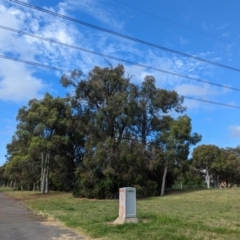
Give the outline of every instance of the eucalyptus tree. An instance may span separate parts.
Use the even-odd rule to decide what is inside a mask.
[[[65,172],[65,177],[61,176],[60,180],[64,183],[67,179],[72,180],[71,186],[73,184],[74,178],[75,164],[77,156],[76,151],[76,144],[71,144],[71,141],[75,140],[79,143],[82,141],[75,137],[77,134],[73,132],[74,122],[72,115],[72,110],[68,101],[68,100],[61,98],[55,98],[47,93],[42,100],[34,99],[30,100],[28,106],[20,109],[17,117],[18,123],[16,132],[12,142],[8,145],[9,155],[9,162],[12,162],[14,158],[25,159],[30,167],[31,166],[34,173],[41,181],[41,193],[48,192],[49,179],[49,175],[53,175],[54,171],[59,170],[60,165],[64,174]]]
[[[166,116],[170,115],[173,111],[177,113],[182,113],[187,109],[182,105],[184,99],[180,96],[174,91],[170,91],[162,89],[156,87],[156,79],[152,76],[146,76],[139,89],[138,94],[137,101],[136,120],[135,127],[136,125],[137,134],[142,144],[145,145],[150,142],[154,142],[157,136],[157,134],[165,128]]]
[[[28,146],[30,142],[31,138],[31,135],[29,131],[26,131],[18,125],[17,130],[15,134],[12,138],[12,139],[11,143],[7,144],[7,161],[5,164],[5,172],[11,180],[13,183],[15,189],[21,186],[20,188],[23,189],[23,184],[28,183],[26,184],[31,185],[36,182],[36,177],[32,170],[32,168],[36,169],[35,163],[30,155],[28,151]]]
[[[193,166],[194,166],[202,173],[200,174],[204,174],[207,184],[207,188],[210,188],[210,181],[214,179],[214,174],[216,171],[217,165],[216,167],[217,162],[220,165],[222,156],[221,157],[221,152],[220,148],[214,145],[200,145],[194,149],[192,156],[193,156]]]
[[[236,148],[232,148],[220,149],[221,153],[221,158],[218,158],[218,160],[213,162],[212,166],[213,178],[214,182],[215,182],[217,187],[231,187],[235,184],[239,184],[240,182],[240,161],[239,150],[237,146]]]
[[[159,133],[158,138],[158,143],[160,148],[163,152],[164,171],[162,177],[161,196],[164,195],[166,179],[168,168],[172,168],[175,165],[183,165],[183,162],[187,160],[188,158],[190,147],[191,145],[195,145],[197,143],[201,140],[201,135],[195,133],[191,134],[192,128],[191,123],[191,119],[186,115],[182,115],[184,116],[179,116],[176,120],[169,117],[168,126]]]
[[[6,173],[5,168],[5,163],[4,165],[0,167],[0,187],[5,187],[7,183],[10,179],[9,175]]]
[[[136,104],[135,100],[137,93],[137,89],[135,85],[130,83],[130,79],[124,76],[124,69],[121,64],[115,68],[111,67],[101,68],[96,66],[86,77],[79,71],[74,73],[68,77],[63,75],[62,82],[64,86],[71,85],[75,87],[75,94],[74,99],[80,104],[86,118],[87,123],[85,126],[85,136],[84,161],[81,167],[79,180],[82,191],[87,188],[84,195],[93,193],[96,195],[106,194],[103,192],[108,189],[116,189],[117,185],[117,180],[121,173],[116,169],[119,165],[120,153],[120,146],[123,142],[127,142],[131,140],[131,129],[132,123],[136,109]],[[78,79],[76,80],[76,75]]]
[[[169,125],[168,121],[172,112],[181,113],[185,111],[185,107],[182,106],[184,100],[174,91],[169,91],[157,88],[154,77],[148,76],[144,79],[143,83],[139,86],[130,82],[130,78],[126,76],[123,65],[119,65],[114,68],[112,66],[103,68],[95,67],[86,76],[80,71],[75,70],[69,75],[64,75],[61,80],[64,87],[72,87],[75,91],[75,95],[69,95],[69,97],[76,107],[75,112],[84,112],[85,121],[84,132],[84,156],[82,164],[77,171],[77,181],[74,195],[81,195],[89,197],[101,197],[112,196],[117,193],[119,187],[126,185],[132,185],[137,187],[143,194],[151,195],[150,191],[156,192],[158,185],[156,171],[162,167],[163,157],[163,151],[156,143],[160,132],[165,131],[165,128]],[[187,135],[186,141],[190,141]]]

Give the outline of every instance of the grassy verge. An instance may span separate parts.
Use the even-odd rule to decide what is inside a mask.
[[[4,192],[13,191],[13,188],[6,187],[2,188],[4,187],[0,187],[0,192]]]
[[[193,191],[171,194],[164,197],[155,197],[137,201],[137,213],[140,223],[136,224],[112,225],[111,223],[117,218],[118,212],[118,200],[98,200],[76,199],[69,194],[63,193],[51,193],[48,195],[40,195],[39,193],[19,192],[7,192],[5,193],[15,198],[21,199],[31,208],[37,211],[50,215],[63,222],[70,227],[88,234],[91,238],[114,239],[176,239],[182,240],[187,239],[239,239],[240,233],[240,189],[226,189]]]

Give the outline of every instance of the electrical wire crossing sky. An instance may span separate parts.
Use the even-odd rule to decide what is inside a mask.
[[[91,28],[111,34],[123,38],[133,41],[156,48],[176,54],[178,54],[185,57],[191,58],[195,60],[204,62],[210,64],[225,68],[231,70],[235,71],[240,72],[240,68],[235,68],[230,66],[219,63],[209,60],[196,56],[179,51],[159,45],[146,41],[136,38],[117,32],[104,28],[82,21],[74,18],[68,17],[64,15],[58,13],[42,8],[21,1],[15,0],[10,0],[10,1],[27,7],[30,8],[50,14],[54,16],[62,18],[76,23],[84,25]]]
[[[240,68],[239,31],[240,27],[239,12],[240,4],[239,0],[232,0],[230,4],[223,0],[219,0],[217,4],[213,1],[173,1],[158,1],[134,0],[130,2],[126,0],[96,0],[80,1],[64,0],[60,1],[32,0],[25,1],[11,0],[0,0],[0,12],[1,16],[0,31],[0,99],[1,114],[0,123],[0,165],[5,162],[6,146],[10,142],[16,128],[16,118],[19,108],[27,105],[28,101],[34,98],[41,99],[47,91],[54,96],[64,97],[68,91],[62,87],[59,80],[63,74],[67,74],[75,70],[81,70],[86,76],[95,66],[106,67],[109,63],[113,66],[124,64],[126,76],[131,76],[131,81],[140,85],[146,75],[152,75],[156,80],[157,87],[176,91],[180,96],[184,96],[184,104],[187,108],[186,113],[192,120],[192,131],[204,136],[199,144],[214,144],[220,147],[235,147],[239,144],[240,134],[240,117],[239,113],[240,103],[239,95],[240,87],[239,76]]]

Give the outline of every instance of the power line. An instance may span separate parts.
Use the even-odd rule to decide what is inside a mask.
[[[7,56],[1,55],[0,54],[0,58],[4,58],[5,59],[19,62],[23,63],[40,67],[47,68],[52,70],[56,70],[70,72],[69,70],[66,70],[41,64],[35,62],[29,61],[24,60]],[[218,105],[222,106],[227,107],[233,108],[240,109],[240,106],[231,105],[217,102],[207,100],[203,99],[193,98],[195,97],[182,96],[186,99],[189,99],[202,102]]]
[[[71,71],[64,69],[56,67],[54,67],[38,63],[30,61],[20,59],[16,58],[3,55],[0,55],[0,59],[1,58],[14,61],[23,63],[36,66],[39,67],[45,68],[58,71],[63,72],[71,72]]]
[[[235,109],[240,109],[240,106],[231,105],[217,102],[213,101],[212,101],[201,99],[196,98],[192,97],[183,96],[184,98],[198,101],[208,103],[214,104],[226,107],[237,108]]]
[[[65,19],[85,26],[102,31],[116,36],[143,44],[149,46],[176,54],[186,57],[203,62],[220,67],[235,71],[240,72],[240,69],[219,63],[209,60],[199,57],[189,54],[185,53],[169,48],[162,46],[149,42],[136,38],[120,33],[91,24],[77,19],[73,18],[60,14],[42,8],[23,2],[16,0],[8,0],[10,1],[30,8],[43,12],[47,13],[51,15]]]
[[[115,57],[101,53],[90,50],[76,46],[68,44],[51,39],[47,38],[37,35],[18,30],[0,25],[0,28],[5,30],[24,35],[34,38],[64,46],[70,48],[81,51],[96,55],[107,58],[115,60],[120,62],[124,62],[133,65],[149,69],[163,73],[179,77],[184,78],[195,81],[200,82],[219,87],[225,88],[230,90],[239,91],[240,91],[240,89],[238,88],[233,87],[216,83],[201,79],[180,74],[158,68],[152,67],[144,64],[138,63],[123,59]]]
[[[223,42],[237,46],[238,46],[238,45],[234,43],[223,39],[209,34],[192,28],[178,23],[167,19],[151,13],[140,9],[119,1],[115,0],[112,1],[115,1],[117,3],[133,9],[135,10],[143,13],[154,17],[159,19],[163,20],[172,24],[174,24],[187,29],[198,33],[209,37]]]

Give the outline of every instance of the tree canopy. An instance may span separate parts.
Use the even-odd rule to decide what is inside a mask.
[[[139,194],[143,196],[158,194],[162,183],[162,175],[164,170],[166,155],[170,153],[165,151],[161,132],[167,134],[167,129],[171,129],[172,138],[176,138],[176,142],[174,147],[178,148],[178,153],[172,153],[174,156],[178,154],[182,161],[186,161],[188,156],[189,146],[199,141],[201,137],[197,134],[191,136],[191,124],[190,119],[185,116],[176,120],[171,117],[172,113],[182,114],[186,109],[183,105],[183,97],[181,97],[174,91],[170,91],[156,87],[156,82],[153,76],[146,76],[143,82],[139,85],[131,83],[129,78],[125,76],[123,65],[118,65],[116,68],[110,67],[103,68],[95,67],[86,77],[80,72],[74,72],[69,76],[63,76],[61,80],[64,86],[72,86],[75,90],[74,100],[81,104],[84,109],[88,114],[89,120],[86,128],[90,130],[86,133],[85,151],[83,159],[83,163],[77,170],[77,180],[75,187],[74,194],[89,197],[112,197],[118,193],[118,188],[122,186],[135,186]],[[169,141],[164,143],[170,150],[173,147]],[[175,162],[171,165],[178,164],[176,157]],[[184,128],[179,126],[183,124]]]
[[[193,152],[193,160],[189,161],[189,148],[201,140],[201,135],[192,132],[191,119],[185,114],[184,99],[174,91],[158,88],[154,76],[146,76],[141,84],[131,83],[131,78],[127,76],[122,65],[114,67],[95,67],[86,75],[76,70],[69,75],[62,76],[61,82],[64,87],[69,87],[73,93],[67,94],[64,98],[54,97],[47,93],[41,100],[34,99],[30,100],[27,106],[20,108],[17,117],[18,122],[16,131],[11,142],[7,146],[7,161],[4,166],[0,168],[0,180],[3,184],[8,183],[18,189],[40,189],[44,193],[51,189],[56,190],[73,191],[74,196],[82,196],[92,198],[113,198],[117,196],[119,187],[130,186],[136,187],[139,196],[163,195],[166,187],[170,187],[175,181],[192,178],[194,174],[207,179],[209,187],[211,181],[219,185],[224,183],[228,185],[239,181],[239,149],[221,149],[216,146],[210,145],[198,146]]]

